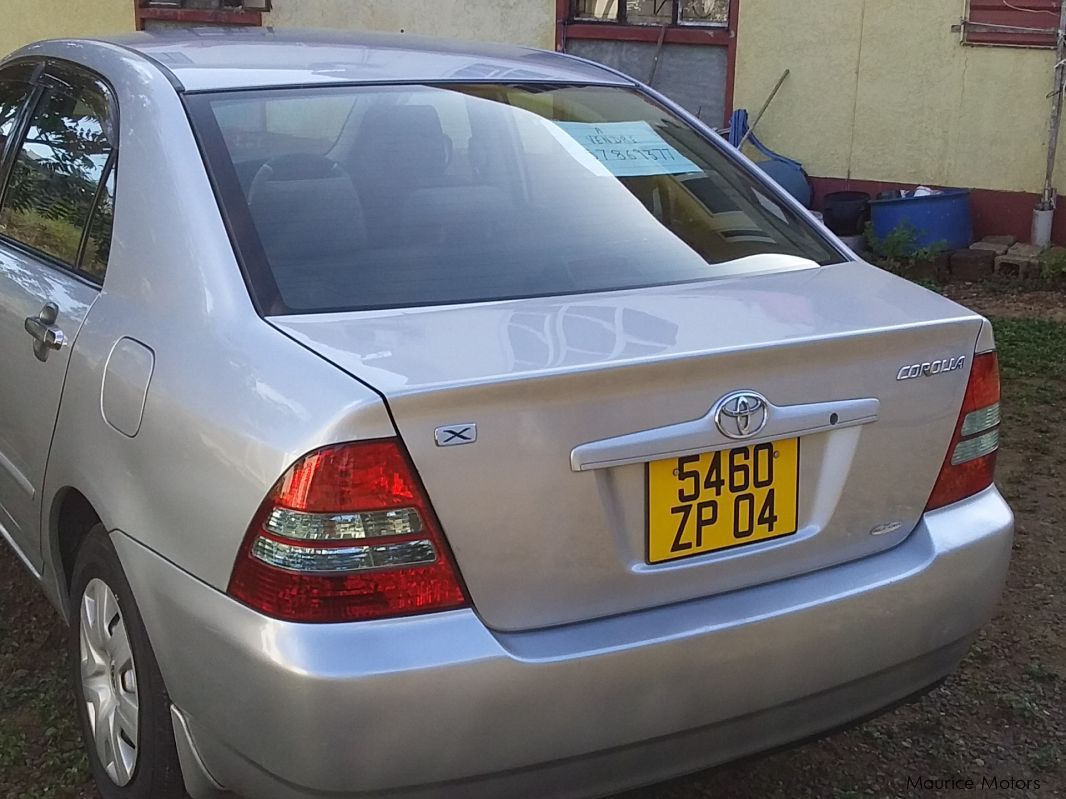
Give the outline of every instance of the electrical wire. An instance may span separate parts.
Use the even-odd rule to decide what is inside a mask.
[[[1028,13],[1034,13],[1038,14],[1040,13],[1049,14],[1054,16],[1058,16],[1060,12],[1044,9],[1030,9],[1014,5],[1006,0],[1001,0],[1002,4],[1008,8],[1018,11]]]

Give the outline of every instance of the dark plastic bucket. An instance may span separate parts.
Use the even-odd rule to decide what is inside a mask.
[[[825,195],[823,202],[823,222],[834,233],[841,236],[851,236],[863,234],[871,197],[868,193],[856,191],[837,191]]]
[[[904,197],[892,199],[875,200],[870,203],[873,231],[878,240],[884,240],[901,227],[909,226],[914,230],[913,249],[922,249],[940,244],[948,249],[959,249],[967,247],[972,243],[973,237],[969,189],[946,189],[940,193],[917,197]]]

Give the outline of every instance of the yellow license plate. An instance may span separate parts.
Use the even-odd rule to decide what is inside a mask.
[[[654,461],[647,464],[647,562],[656,564],[789,535],[797,531],[799,440],[794,438],[713,452]]]

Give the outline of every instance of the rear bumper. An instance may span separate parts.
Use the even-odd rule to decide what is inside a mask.
[[[973,498],[927,515],[908,539],[890,551],[831,569],[714,597],[582,624],[518,634],[493,634],[470,609],[392,621],[334,625],[298,625],[269,620],[194,579],[121,533],[113,536],[142,612],[172,699],[183,715],[200,759],[218,783],[259,799],[369,795],[390,790],[390,796],[596,795],[652,782],[795,741],[879,710],[933,683],[950,672],[965,653],[970,638],[990,617],[1003,585],[1012,541],[1012,515],[994,488]]]

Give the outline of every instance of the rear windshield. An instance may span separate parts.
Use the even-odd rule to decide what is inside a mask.
[[[190,109],[252,288],[262,312],[276,314],[402,307],[604,291],[705,280],[719,275],[768,269],[767,253],[795,256],[821,264],[841,260],[828,243],[767,188],[741,170],[692,127],[643,95],[620,87],[494,84],[323,88],[237,92],[190,96]]]

